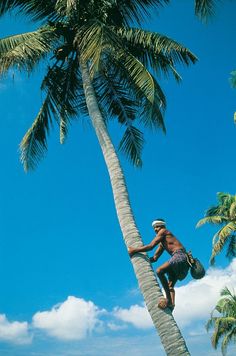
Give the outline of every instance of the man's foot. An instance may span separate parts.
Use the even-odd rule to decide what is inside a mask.
[[[158,303],[158,306],[159,308],[165,310],[163,309],[169,308],[171,311],[171,313],[174,309],[175,305],[174,305],[165,298],[161,298]]]

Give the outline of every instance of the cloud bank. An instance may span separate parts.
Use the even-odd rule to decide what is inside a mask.
[[[39,330],[46,335],[62,341],[80,341],[93,334],[105,335],[109,332],[112,333],[118,333],[131,326],[141,330],[147,330],[153,328],[151,319],[144,304],[136,304],[132,305],[128,308],[117,306],[110,312],[95,305],[92,301],[88,301],[74,296],[70,296],[63,302],[54,306],[49,310],[44,311],[40,311],[33,315],[32,323],[15,321],[10,322],[4,314],[0,314],[0,340],[16,344],[29,344],[32,340],[32,334]],[[174,316],[176,320],[181,327],[188,327],[194,324],[194,334],[190,332],[188,335],[194,337],[205,332],[204,325],[219,298],[221,289],[226,286],[233,290],[236,286],[236,259],[234,259],[230,265],[225,269],[215,268],[210,268],[204,278],[200,280],[193,280],[183,286],[176,288],[176,307],[174,312]],[[199,330],[195,330],[197,325],[201,326]],[[31,327],[31,333],[28,332]]]
[[[1,341],[10,342],[14,344],[22,344],[20,345],[26,344],[30,344],[32,340],[32,337],[29,332],[29,327],[27,322],[23,322],[15,321],[11,322],[6,318],[5,314],[0,314],[0,339]]]
[[[93,302],[71,296],[69,296],[66,301],[54,307],[49,311],[37,312],[33,317],[33,327],[45,331],[49,335],[57,338],[63,340],[80,340],[86,338],[86,336],[90,334],[100,322],[99,317],[102,312]]]

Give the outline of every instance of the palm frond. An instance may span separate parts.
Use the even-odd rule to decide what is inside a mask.
[[[227,352],[227,348],[230,342],[233,341],[235,344],[236,340],[236,326],[230,330],[225,336],[222,341],[222,348],[221,346],[222,355],[225,356]],[[234,322],[236,325],[236,320]]]
[[[221,291],[220,295],[225,297],[226,296],[232,298],[233,296],[233,294],[232,293],[228,287],[224,287]]]
[[[166,105],[165,97],[159,85],[152,75],[139,60],[126,51],[119,53],[118,59],[119,57],[118,64],[121,77],[126,77],[126,79],[133,88],[134,88],[135,94],[141,104],[142,108],[142,112],[140,116],[140,121],[152,129],[161,128],[165,133],[165,129],[163,115]]]
[[[36,167],[38,163],[44,156],[47,149],[47,137],[49,132],[50,126],[53,121],[53,117],[56,118],[57,114],[49,94],[44,101],[42,106],[33,124],[29,130],[28,130],[20,144],[21,156],[21,162],[23,163],[25,171],[32,170]]]
[[[231,235],[233,236],[230,236],[229,243],[227,249],[226,257],[230,260],[235,257],[236,257],[236,237],[235,235]]]
[[[236,225],[232,222],[231,222],[224,226],[218,231],[213,240],[213,245],[212,254],[210,260],[211,264],[215,264],[214,263],[215,256],[219,254],[223,249],[227,241],[235,230],[236,230]],[[215,242],[216,238],[217,236],[217,242]]]
[[[29,32],[24,34],[7,37],[0,40],[0,73],[4,73],[11,67],[15,67],[15,66],[19,69],[25,69],[30,72],[40,59],[44,58],[48,53],[52,51],[54,42],[58,39],[56,32],[54,27],[45,26],[34,32]]]
[[[196,62],[197,58],[192,52],[182,45],[166,36],[146,30],[134,28],[121,28],[116,32],[122,39],[124,43],[128,46],[130,52],[137,58],[144,61],[147,66],[149,63],[156,72],[162,70],[166,75],[170,70],[178,80],[180,77],[175,68],[175,64],[182,63],[188,65]]]
[[[215,14],[215,9],[217,1],[218,0],[195,0],[195,14],[202,20],[206,22],[207,20]]]
[[[170,0],[118,0],[120,1],[116,1],[115,8],[115,10],[122,14],[123,19],[124,17],[125,23],[126,25],[131,22],[135,21],[139,24],[152,13],[153,13],[153,10],[157,10],[158,8],[159,7],[169,3]]]
[[[85,26],[78,32],[74,42],[78,49],[80,53],[81,59],[84,63],[90,63],[90,72],[93,76],[98,70],[101,58],[101,55],[104,49],[105,44],[104,41],[104,34],[105,26],[104,26],[96,21],[88,26]]]
[[[126,81],[121,79],[113,68],[108,65],[100,71],[99,78],[95,86],[96,93],[100,103],[105,108],[106,108],[110,117],[116,117],[120,124],[127,125],[133,121],[136,117],[138,110],[138,105],[137,101],[133,97],[132,92]]]
[[[202,226],[203,225],[207,223],[219,225],[225,222],[227,222],[227,218],[224,218],[226,217],[215,215],[217,216],[207,216],[199,220],[196,226],[197,228]]]
[[[236,198],[235,201],[232,202],[229,209],[229,213],[230,219],[234,220],[233,219],[236,221]]]
[[[135,166],[140,167],[142,166],[141,153],[143,148],[144,142],[143,133],[132,125],[130,123],[127,128],[122,139],[121,140],[119,146],[119,150],[122,151]]]
[[[14,10],[18,13],[24,13],[24,14],[29,16],[33,20],[42,20],[53,19],[55,20],[57,18],[55,8],[55,1],[53,0],[41,1],[43,0],[1,0],[0,7],[0,16],[1,16],[10,11]]]
[[[79,75],[79,68],[78,64],[77,59],[72,57],[65,62],[63,66],[54,65],[53,67],[49,69],[48,73],[43,82],[41,88],[47,92],[50,96],[56,109],[59,114],[60,120],[60,142],[64,143],[68,130],[68,126],[71,119],[77,115],[77,109],[79,100],[78,95],[79,89],[82,84]]]

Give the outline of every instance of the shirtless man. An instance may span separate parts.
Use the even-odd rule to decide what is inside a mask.
[[[128,251],[131,258],[135,253],[142,252],[146,252],[152,250],[157,244],[158,247],[153,257],[150,258],[150,262],[156,262],[159,257],[161,256],[164,251],[167,251],[171,256],[170,260],[166,262],[157,269],[157,274],[161,282],[166,294],[166,298],[161,298],[158,304],[160,308],[164,309],[167,307],[173,310],[175,305],[175,294],[174,287],[177,281],[178,280],[182,280],[188,275],[189,265],[187,259],[186,251],[184,247],[176,237],[165,227],[166,223],[163,219],[157,219],[153,221],[152,225],[156,234],[155,238],[147,245],[140,247],[135,248],[129,247]],[[166,273],[168,276],[168,281],[165,275]]]

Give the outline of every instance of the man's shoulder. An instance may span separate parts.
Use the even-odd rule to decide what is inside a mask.
[[[172,232],[169,230],[165,228],[162,230],[163,237],[164,236],[165,236],[169,235],[174,236]]]
[[[165,229],[167,228],[162,228],[159,232],[158,234],[160,234],[158,235],[163,237],[169,234],[170,233],[169,230]]]

